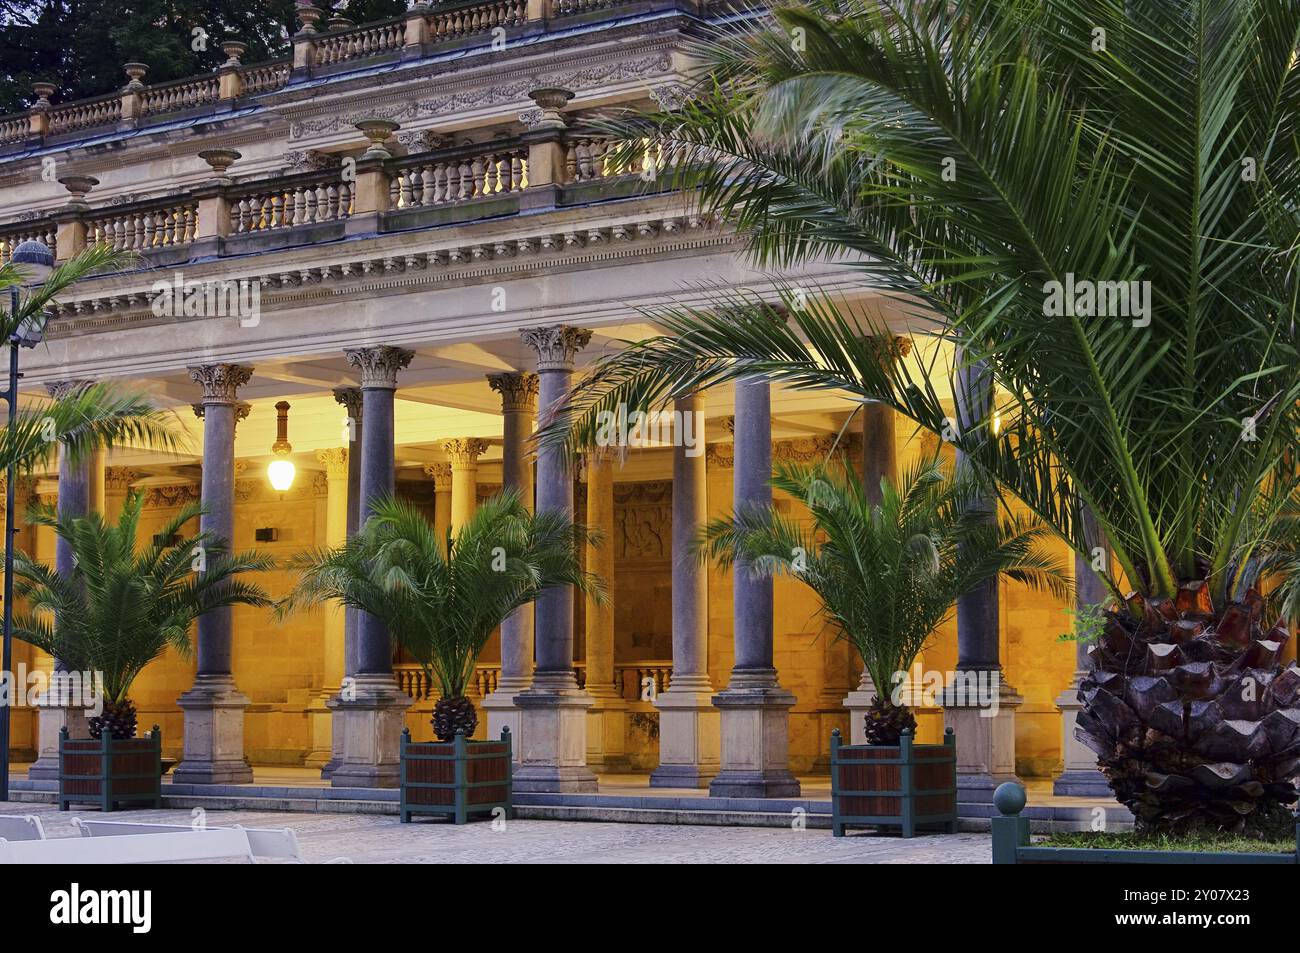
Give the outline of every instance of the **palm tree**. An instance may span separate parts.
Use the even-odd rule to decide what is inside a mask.
[[[1081,731],[1142,826],[1249,826],[1296,796],[1300,728],[1294,725],[1297,677],[1279,670],[1275,648],[1289,633],[1268,621],[1296,601],[1266,600],[1252,587],[1252,567],[1271,565],[1289,524],[1281,516],[1300,484],[1294,449],[1300,427],[1300,271],[1300,5],[1283,0],[806,0],[736,20],[697,52],[703,64],[695,101],[681,111],[608,124],[637,150],[651,149],[670,163],[663,173],[735,226],[758,265],[779,270],[819,259],[840,261],[952,348],[920,348],[906,361],[883,360],[875,340],[895,332],[854,304],[784,287],[780,305],[720,292],[710,306],[653,311],[665,333],[603,360],[571,399],[572,432],[553,425],[542,439],[590,444],[603,409],[656,409],[675,396],[758,373],[795,388],[837,388],[853,399],[880,401],[947,440],[1089,560],[1102,539],[1111,554],[1102,574],[1118,605],[1092,655],[1099,677],[1084,683]],[[992,406],[953,416],[931,381],[980,368],[998,388]],[[1233,686],[1195,667],[1237,665],[1275,687],[1249,711],[1226,701]],[[1221,744],[1221,719],[1240,721],[1246,740]],[[1136,677],[1160,683],[1153,692],[1127,692]],[[1084,512],[1095,514],[1098,536],[1085,532]]]
[[[47,462],[60,445],[75,460],[83,459],[93,449],[132,442],[165,450],[176,450],[180,441],[174,429],[175,415],[158,409],[145,393],[102,382],[44,406],[21,409],[0,433],[0,470],[29,470]],[[134,262],[134,256],[114,250],[106,244],[96,244],[55,268],[43,282],[20,298],[19,308],[7,310],[0,318],[0,341],[8,342],[19,328],[44,329],[49,319],[47,308],[74,283],[106,270],[119,270]],[[0,301],[8,301],[7,289],[23,282],[22,270],[8,263],[0,267]]]
[[[144,496],[129,494],[116,525],[108,525],[99,513],[60,519],[52,508],[35,509],[28,515],[31,523],[52,527],[73,554],[72,569],[66,574],[21,552],[16,555],[17,595],[26,600],[26,610],[14,619],[14,635],[59,659],[69,671],[102,673],[103,713],[88,722],[92,737],[134,738],[137,725],[136,709],[129,698],[130,687],[143,669],[169,647],[187,657],[191,650],[190,631],[196,619],[215,608],[237,605],[268,606],[271,602],[261,587],[238,578],[243,573],[271,570],[275,564],[254,553],[228,553],[225,542],[206,531],[182,538],[184,527],[204,512],[200,504],[186,505],[166,523],[148,545],[136,545]]]
[[[289,563],[303,575],[292,594],[280,606],[281,613],[331,600],[366,612],[384,621],[394,642],[413,657],[439,692],[432,722],[438,740],[449,741],[459,732],[469,737],[477,727],[477,713],[466,693],[479,655],[493,631],[516,609],[534,600],[546,588],[570,585],[601,598],[601,581],[581,569],[576,553],[579,542],[596,539],[556,511],[529,513],[513,491],[481,503],[470,522],[442,539],[422,513],[411,504],[391,498],[377,502],[363,528],[341,548],[303,553]]]
[[[903,729],[917,726],[908,704],[917,688],[906,681],[909,670],[959,597],[1000,574],[1063,597],[1069,593],[1063,566],[1038,547],[1049,530],[1022,518],[1009,517],[993,524],[973,505],[983,488],[967,471],[949,478],[937,457],[914,466],[897,487],[888,479],[881,480],[879,505],[872,505],[862,483],[842,468],[778,464],[770,483],[807,507],[813,519],[809,529],[770,506],[752,505],[706,525],[702,549],[727,569],[737,562],[758,575],[787,574],[811,587],[820,599],[823,618],[834,633],[850,642],[864,662],[878,693],[865,720],[869,744],[896,745]]]

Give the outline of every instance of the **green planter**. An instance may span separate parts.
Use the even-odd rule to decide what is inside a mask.
[[[409,728],[402,731],[400,755],[400,821],[406,824],[416,814],[451,816],[456,824],[466,824],[470,815],[493,814],[499,808],[507,819],[513,817],[512,796],[512,748],[510,731],[506,726],[497,741],[472,741],[459,732],[452,742],[415,743],[411,741]]]
[[[912,837],[922,828],[939,829],[955,834],[957,827],[956,761],[954,736],[950,727],[941,745],[916,745],[911,731],[905,731],[898,746],[843,745],[838,728],[832,732],[830,751],[832,786],[832,829],[834,837],[844,836],[846,828],[859,826],[898,828],[904,837]]]
[[[1209,852],[1040,847],[1030,845],[1029,820],[1021,815],[1026,802],[1024,788],[1009,782],[1000,786],[994,794],[994,805],[1001,815],[992,819],[992,851],[994,864],[1185,864],[1208,865],[1231,864],[1297,865],[1300,860],[1300,822],[1296,830],[1297,850],[1285,853]]]
[[[58,802],[60,810],[67,811],[72,803],[96,805],[104,812],[136,806],[161,808],[161,730],[156,724],[150,734],[140,738],[114,739],[105,734],[99,739],[71,739],[66,727],[60,730],[59,751]]]

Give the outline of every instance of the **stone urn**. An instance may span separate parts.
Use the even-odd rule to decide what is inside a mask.
[[[317,32],[316,25],[323,15],[323,11],[315,6],[308,0],[298,0],[295,10],[297,17],[301,24],[301,34],[313,34]]]
[[[56,84],[45,82],[35,82],[32,87],[33,91],[38,98],[31,108],[36,109],[45,109],[51,107],[50,97],[56,92],[58,88]]]
[[[88,194],[95,186],[99,184],[99,180],[90,176],[73,174],[60,177],[57,181],[64,186],[71,196],[68,204],[83,207],[87,205],[86,199]]]
[[[229,167],[241,157],[241,153],[231,149],[218,148],[199,152],[198,157],[206,162],[213,171],[215,179],[223,184],[229,184],[230,180],[227,174]]]
[[[128,63],[124,65],[124,69],[129,79],[127,86],[127,90],[137,90],[143,88],[144,85],[142,81],[147,72],[148,68],[146,64],[138,63]]]
[[[241,58],[247,50],[247,44],[240,41],[224,41],[221,45],[222,52],[228,57],[222,67],[239,67],[241,64]]]
[[[353,20],[341,15],[337,14],[328,18],[327,25],[327,29],[331,32],[337,32],[351,29],[355,24]]]
[[[530,91],[529,96],[541,110],[542,115],[537,125],[556,127],[562,127],[566,124],[562,111],[575,94],[570,90],[556,87],[545,87]]]
[[[392,153],[383,144],[400,128],[400,124],[392,120],[377,118],[359,120],[355,125],[370,141],[370,145],[362,155],[361,159],[388,159],[392,157]]]

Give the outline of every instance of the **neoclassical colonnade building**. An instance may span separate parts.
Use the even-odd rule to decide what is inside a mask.
[[[318,23],[320,11],[304,6],[290,59],[244,65],[237,43],[216,74],[154,86],[134,63],[119,94],[54,105],[47,86],[27,114],[0,118],[0,259],[26,238],[41,238],[65,261],[93,241],[140,253],[140,267],[83,281],[62,298],[43,345],[24,355],[23,401],[37,403],[86,381],[118,380],[145,387],[188,420],[189,452],[172,454],[128,446],[11,486],[21,505],[38,500],[115,515],[129,491],[145,496],[143,534],[153,534],[185,502],[204,502],[206,527],[276,558],[344,541],[364,517],[366,501],[394,489],[441,527],[462,525],[480,500],[511,486],[536,506],[570,510],[605,535],[585,556],[612,594],[602,607],[557,590],[508,620],[491,642],[474,677],[483,733],[512,726],[520,791],[593,791],[600,775],[648,774],[651,784],[751,796],[794,795],[802,778],[825,771],[831,728],[857,733],[872,690],[847,645],[822,629],[811,594],[790,580],[762,583],[699,564],[688,553],[698,527],[744,500],[769,498],[772,461],[840,458],[872,481],[937,446],[883,410],[827,393],[793,393],[756,380],[679,402],[705,421],[695,448],[664,444],[587,457],[576,471],[528,444],[539,413],[598,357],[655,331],[638,310],[668,301],[703,302],[709,285],[772,294],[772,277],[749,269],[730,230],[615,160],[584,118],[607,107],[674,108],[682,98],[687,42],[723,8],[687,0],[475,0],[414,6],[403,18],[378,24]],[[400,727],[427,738],[434,690],[370,618],[329,608],[276,621],[265,610],[238,608],[201,619],[193,659],[169,655],[147,668],[132,692],[144,724],[160,723],[177,782],[241,783],[261,767],[312,767],[339,786],[394,785]],[[1002,671],[1000,715],[923,709],[922,736],[936,739],[946,718],[957,725],[964,781],[974,793],[1011,774],[1047,778],[1070,766],[1085,783],[1096,774],[1067,744],[1075,649],[1056,640],[1070,625],[1059,602],[1001,583],[965,605],[924,654],[925,669]],[[56,709],[15,712],[15,744],[32,758],[31,777],[50,776],[58,726],[79,716]],[[828,265],[780,277],[857,300],[905,329],[904,314],[846,270]],[[187,306],[186,284],[233,281],[255,308]],[[22,524],[19,546],[53,560],[52,533]],[[288,458],[296,470],[287,490],[270,485],[267,464]],[[289,574],[272,570],[260,581],[277,597],[289,591]],[[21,645],[16,660],[48,668],[53,661]],[[807,515],[778,493],[775,504],[798,519]],[[904,346],[937,347],[919,335]]]

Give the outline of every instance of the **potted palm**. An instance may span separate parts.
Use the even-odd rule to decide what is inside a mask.
[[[469,522],[443,539],[415,506],[392,498],[377,502],[363,528],[341,548],[303,553],[289,564],[303,575],[280,612],[330,599],[382,619],[395,643],[417,662],[439,694],[431,722],[437,742],[417,743],[404,731],[401,756],[401,818],[408,822],[412,814],[443,814],[463,824],[468,814],[510,808],[511,752],[507,728],[499,740],[470,741],[479,719],[467,691],[479,656],[493,631],[517,608],[534,600],[544,588],[569,585],[602,598],[600,581],[580,568],[577,546],[590,536],[561,513],[546,511],[532,514],[512,491],[482,503]]]
[[[1141,829],[1155,834],[1197,829],[1254,835],[1289,821],[1300,783],[1300,670],[1281,653],[1296,615],[1295,586],[1275,579],[1300,568],[1285,556],[1300,484],[1294,449],[1300,429],[1300,301],[1294,293],[1300,226],[1294,200],[1300,148],[1293,97],[1299,73],[1300,7],[1288,0],[1239,0],[1210,17],[1192,0],[1143,5],[1067,0],[876,4],[808,0],[733,26],[699,50],[702,80],[695,100],[676,112],[611,124],[636,149],[648,137],[676,162],[664,175],[696,190],[707,211],[735,224],[758,263],[786,269],[824,258],[861,270],[863,290],[901,294],[898,311],[925,316],[914,328],[952,347],[918,348],[907,361],[880,362],[869,339],[894,333],[852,301],[795,290],[782,295],[790,321],[779,324],[753,295],[651,313],[665,332],[598,363],[556,425],[542,439],[591,443],[603,410],[651,410],[675,396],[756,374],[795,388],[831,389],[883,404],[946,439],[1097,569],[1115,601],[1082,688],[1078,731]],[[983,375],[994,398],[951,409],[943,382]]]
[[[97,803],[106,811],[118,804],[146,801],[157,805],[161,773],[161,738],[157,725],[149,738],[137,738],[138,716],[129,691],[139,672],[169,648],[188,656],[191,650],[190,631],[199,616],[220,606],[272,604],[261,588],[237,576],[273,568],[273,563],[252,553],[227,554],[224,542],[205,531],[184,538],[183,529],[204,512],[198,503],[183,507],[148,545],[136,545],[143,497],[130,493],[116,524],[108,525],[100,514],[61,518],[50,508],[36,509],[28,516],[31,523],[52,527],[73,553],[72,568],[66,574],[21,552],[15,556],[16,590],[27,606],[14,620],[14,635],[55,657],[64,670],[97,675],[101,711],[88,719],[89,739],[62,737],[60,745],[59,803],[63,810],[72,802]]]
[[[955,754],[950,730],[943,745],[914,745],[916,721],[910,707],[920,687],[907,682],[913,663],[950,612],[957,598],[999,574],[1061,595],[1068,589],[1061,566],[1039,548],[1049,530],[1020,517],[991,522],[972,505],[981,493],[980,483],[965,472],[950,477],[936,457],[913,466],[899,486],[882,479],[879,504],[872,504],[862,483],[842,468],[778,464],[771,483],[804,505],[813,519],[809,528],[768,506],[753,506],[712,522],[705,528],[704,550],[726,568],[739,562],[764,575],[784,573],[812,588],[820,600],[822,617],[836,637],[849,640],[860,656],[878,692],[865,718],[866,745],[840,745],[838,730],[832,740],[833,831],[839,837],[847,824],[897,824],[908,837],[917,826],[956,823]]]

